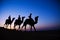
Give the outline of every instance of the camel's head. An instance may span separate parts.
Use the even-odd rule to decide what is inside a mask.
[[[11,21],[11,24],[13,22],[15,18],[14,17]]]
[[[36,16],[35,19],[35,23],[38,23],[38,17],[40,16]]]
[[[24,20],[25,16],[23,16],[22,18],[22,22]]]
[[[12,21],[13,22],[15,18],[13,18]]]
[[[15,19],[14,17],[13,20]]]
[[[22,17],[22,22],[23,22],[25,17],[26,16]]]

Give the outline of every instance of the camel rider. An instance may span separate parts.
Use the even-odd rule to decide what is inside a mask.
[[[18,20],[21,20],[20,14],[18,17]]]
[[[32,13],[30,13],[29,17],[28,15],[29,19],[33,20],[31,17]]]
[[[10,16],[8,18],[11,22],[11,16]]]

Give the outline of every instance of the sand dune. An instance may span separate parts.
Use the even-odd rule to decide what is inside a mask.
[[[33,32],[35,31],[29,32],[31,31],[27,32],[29,31],[25,32],[21,31],[13,30],[6,29],[2,27],[0,27],[0,38],[3,40],[22,40],[20,39],[25,40],[30,40],[28,39],[32,40],[36,40],[34,39],[38,40],[43,39],[41,40],[45,39],[49,39],[47,40],[52,39],[50,40],[55,39],[56,40],[59,36],[59,35],[58,31],[39,31]]]

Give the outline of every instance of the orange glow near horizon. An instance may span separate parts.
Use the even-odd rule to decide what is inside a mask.
[[[57,24],[51,24],[47,25],[49,24],[46,25],[44,24],[42,25],[38,26],[40,25],[35,25],[35,27],[38,31],[38,29],[43,30],[46,28],[50,28],[58,26]],[[14,23],[13,25],[12,23],[11,28],[10,28],[10,24],[7,28],[8,29],[15,30],[13,29],[20,30],[25,31],[23,30],[25,30],[25,27],[22,28],[23,23],[22,25],[21,23],[20,29],[19,28],[18,24],[14,29]],[[28,24],[26,27],[27,32],[28,31],[30,31],[30,27],[31,28]],[[0,26],[1,27],[2,27],[6,28],[6,26],[2,25],[4,26]],[[33,26],[32,29],[33,30],[34,30]]]

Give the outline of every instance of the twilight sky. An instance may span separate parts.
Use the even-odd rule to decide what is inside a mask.
[[[13,19],[14,16],[17,20],[18,15],[21,15],[21,18],[23,16],[27,17],[24,19],[28,18],[29,14],[32,13],[32,18],[34,19],[35,16],[39,16],[39,19],[37,24],[35,25],[39,27],[42,26],[47,26],[56,25],[54,26],[58,25],[58,20],[59,22],[58,17],[58,7],[59,9],[58,4],[58,0],[0,0],[0,26],[2,26],[5,22],[5,21],[8,17],[10,14]]]

